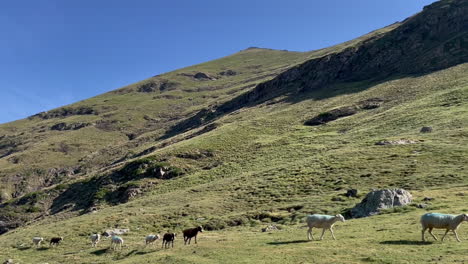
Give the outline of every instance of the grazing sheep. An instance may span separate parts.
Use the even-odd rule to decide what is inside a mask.
[[[200,226],[193,228],[184,230],[183,233],[184,240],[184,244],[190,244],[190,242],[193,236],[195,239],[195,244],[197,244],[197,236],[198,232],[203,232],[203,230],[202,226]]]
[[[438,240],[432,232],[433,228],[440,229],[447,229],[443,237],[442,236],[442,241],[444,241],[445,237],[451,229],[455,235],[458,242],[461,242],[456,231],[461,223],[464,221],[468,221],[468,215],[466,214],[455,215],[435,213],[427,213],[422,216],[420,221],[422,226],[422,241],[425,241],[425,233],[426,229],[429,229],[429,234],[436,240]]]
[[[155,235],[149,234],[151,235],[146,236],[145,240],[145,244],[147,245],[149,244],[153,244],[156,240],[160,239],[160,235],[159,234]]]
[[[97,234],[93,234],[90,236],[91,244],[92,242],[92,247],[96,247],[99,242],[100,242],[101,236],[100,234],[96,233]]]
[[[169,247],[169,243],[172,243],[172,247],[174,246],[174,242],[176,235],[175,233],[167,233],[165,234],[164,234],[163,238],[162,247],[168,248]]]
[[[329,215],[325,215],[313,214],[314,215],[309,215],[306,220],[307,224],[309,228],[307,234],[308,234],[308,238],[309,240],[313,240],[312,228],[323,228],[322,234],[321,235],[320,240],[322,240],[326,229],[330,230],[331,233],[334,240],[336,240],[336,239],[333,232],[333,225],[338,221],[344,222],[345,221],[344,217],[340,214],[338,214],[334,216]]]
[[[118,248],[116,247],[120,247],[120,251],[121,250],[124,243],[124,240],[120,237],[115,235],[111,237],[111,247],[114,251],[115,250]]]
[[[37,247],[41,246],[39,245],[45,240],[41,237],[33,237],[32,241],[35,246]]]
[[[63,241],[63,237],[55,237],[51,238],[50,242],[50,246],[58,246],[61,241]]]

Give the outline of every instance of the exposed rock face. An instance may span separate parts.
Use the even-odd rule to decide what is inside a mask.
[[[406,205],[412,202],[412,195],[407,191],[403,189],[384,189],[370,192],[366,196],[361,202],[351,209],[350,214],[352,218],[358,218],[372,216],[380,213],[380,210],[385,209]]]

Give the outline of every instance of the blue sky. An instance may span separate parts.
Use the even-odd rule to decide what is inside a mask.
[[[0,1],[0,124],[91,97],[164,72],[222,57],[252,46],[300,51],[314,50],[343,42],[403,19],[420,11],[434,0],[292,0],[288,1],[270,0],[240,0],[232,1],[210,0],[85,0],[75,1],[53,0]]]

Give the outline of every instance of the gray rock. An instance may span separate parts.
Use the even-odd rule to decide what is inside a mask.
[[[435,199],[432,197],[425,197],[424,196],[423,201],[431,201]]]
[[[423,204],[425,203],[421,204],[417,204],[416,207],[422,209],[429,207],[428,206],[428,204]]]
[[[13,264],[14,263],[12,259],[8,259],[4,262],[2,263],[4,264]]]
[[[380,210],[385,209],[406,205],[412,202],[412,195],[407,191],[403,189],[384,189],[380,190],[375,190],[367,194],[365,198],[358,204],[350,210],[350,214],[352,218],[356,218],[372,216],[380,213]]]

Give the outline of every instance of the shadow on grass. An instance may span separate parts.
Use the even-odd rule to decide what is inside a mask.
[[[105,254],[106,252],[107,254],[108,249],[109,248],[103,248],[105,249],[100,249],[92,252],[90,253],[98,256]]]
[[[424,241],[406,240],[386,240],[388,241],[384,241],[380,242],[380,244],[391,245],[430,245],[434,243],[432,242],[427,242],[429,241],[423,242]]]
[[[269,242],[266,244],[273,245],[284,245],[293,244],[306,243],[310,241],[307,240],[295,240],[291,241],[281,241]]]
[[[22,251],[27,250],[33,248],[29,246],[20,246],[15,249],[17,249]]]
[[[48,247],[41,247],[36,249],[39,251],[45,251],[51,249]]]

